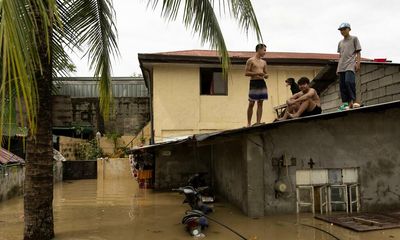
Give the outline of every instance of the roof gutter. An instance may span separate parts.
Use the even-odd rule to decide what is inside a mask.
[[[139,58],[140,68],[141,68],[146,87],[147,87],[149,93],[150,99],[149,103],[150,115],[150,126],[151,130],[150,135],[150,140],[149,144],[151,145],[155,143],[154,128],[154,120],[153,101],[153,79],[152,70],[151,70],[143,65],[143,63],[140,57]]]
[[[155,54],[138,54],[139,61],[149,63],[177,63],[188,64],[192,63],[197,64],[220,64],[220,60],[218,57],[204,56],[179,56],[175,55]],[[267,61],[269,65],[289,65],[293,64],[300,65],[325,65],[332,61],[327,59],[313,59],[291,58],[268,58]],[[239,57],[230,57],[231,64],[238,64],[242,65],[246,64],[247,58]]]

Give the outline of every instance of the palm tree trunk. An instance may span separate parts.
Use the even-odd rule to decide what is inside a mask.
[[[49,57],[48,46],[43,32],[44,26],[41,20],[39,11],[34,11],[38,25],[39,31],[36,35],[42,67],[42,71],[37,70],[36,74],[36,81],[38,90],[39,104],[37,118],[37,134],[28,138],[27,145],[27,154],[25,178],[24,201],[25,228],[24,235],[25,240],[46,240],[54,238],[53,208],[52,204],[53,198],[53,157],[52,134],[52,96],[51,92],[52,80],[52,62]],[[49,31],[51,40],[51,28]]]

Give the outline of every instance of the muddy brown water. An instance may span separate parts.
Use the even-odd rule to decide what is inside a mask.
[[[98,180],[84,180],[63,182],[55,185],[54,194],[55,239],[60,240],[122,240],[129,239],[173,240],[194,239],[185,232],[180,220],[188,206],[182,204],[183,197],[176,193],[155,193],[150,190],[139,189],[137,183],[130,177],[128,172],[119,168],[111,168],[106,171],[114,174],[99,174]],[[310,214],[270,216],[258,219],[252,219],[245,216],[233,206],[227,203],[219,203],[214,205],[215,211],[211,216],[236,230],[249,239],[282,240],[327,240],[336,239],[318,230],[300,225],[299,223],[309,224],[320,228],[333,234],[340,239],[349,240],[400,239],[400,229],[358,233],[314,219]],[[0,203],[0,240],[22,239],[23,227],[23,198],[19,197]],[[204,231],[205,239],[241,239],[224,228],[214,223],[210,223],[210,227]]]

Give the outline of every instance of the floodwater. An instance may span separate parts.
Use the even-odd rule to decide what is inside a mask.
[[[159,240],[174,240],[193,239],[184,230],[184,226],[179,222],[188,206],[182,204],[183,196],[176,193],[155,193],[150,190],[139,189],[137,183],[130,177],[125,162],[119,166],[104,167],[97,180],[84,180],[63,182],[55,185],[54,198],[55,231],[57,240],[117,240],[144,239]],[[301,223],[315,226],[331,233],[341,240],[365,240],[388,239],[400,239],[400,229],[370,232],[361,234],[316,220],[310,215],[306,214],[299,217],[295,215],[271,216],[259,219],[248,218],[230,204],[224,203],[219,203],[214,205],[215,211],[210,216],[229,226],[249,239],[282,240],[330,240],[335,238],[321,231],[299,224]],[[23,227],[23,199],[19,197],[0,203],[0,240],[22,239]],[[211,222],[209,228],[204,231],[205,239],[241,239],[218,224]]]

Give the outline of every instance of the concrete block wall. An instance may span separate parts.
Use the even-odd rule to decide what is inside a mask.
[[[95,98],[71,98],[72,110],[72,119],[73,123],[79,123],[83,122],[90,123],[96,130],[100,130],[105,127],[103,126],[104,122],[102,117],[101,117],[99,104],[99,100]]]
[[[79,145],[82,144],[86,144],[87,142],[87,140],[85,140],[77,138],[69,138],[71,137],[60,136],[59,142],[60,150],[59,150],[62,155],[67,159],[65,160],[82,160],[77,158],[79,158],[78,149],[79,151]]]
[[[400,65],[396,64],[365,63],[361,65],[361,70],[356,79],[357,101],[367,106],[370,105],[400,100]],[[337,111],[337,109],[342,103],[340,95],[339,81],[337,78],[336,81],[329,86],[326,90],[321,93],[321,104],[324,112],[330,112]]]
[[[72,121],[72,105],[71,98],[67,96],[54,96],[53,99],[52,118],[53,126],[67,126],[71,125]]]
[[[324,113],[325,112],[330,112],[337,111],[338,108],[342,103],[340,95],[340,91],[339,87],[338,80],[333,83],[322,93],[320,97],[321,101],[321,107]]]
[[[127,97],[123,98],[114,98],[114,108],[110,116],[109,121],[105,122],[105,132],[110,133],[116,132],[125,135],[136,135],[146,125],[150,118],[149,102],[149,98],[132,98]]]
[[[400,66],[398,65],[386,64],[382,65],[374,64],[366,64],[361,70],[361,98],[364,104],[369,105],[388,102],[398,100],[400,100]]]
[[[54,126],[64,127],[68,127],[75,123],[79,123],[83,122],[90,123],[94,128],[96,132],[99,131],[103,133],[119,133],[123,135],[136,135],[149,121],[150,117],[149,98],[145,97],[127,97],[115,98],[110,113],[109,120],[105,122],[101,115],[98,98],[71,98],[68,96],[53,96],[53,122]]]

